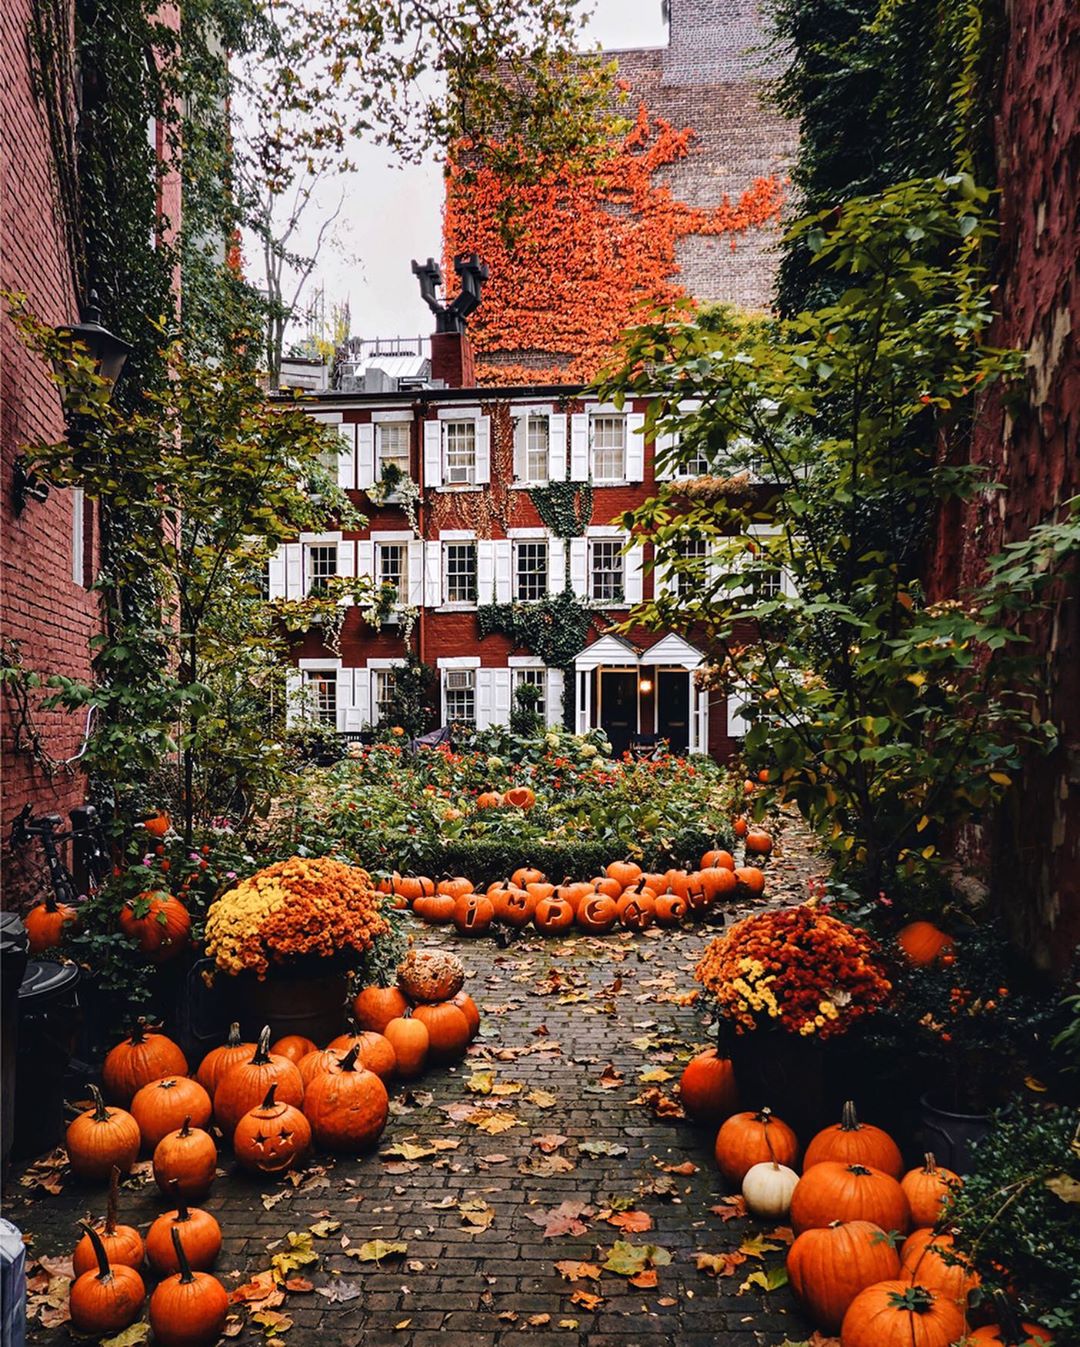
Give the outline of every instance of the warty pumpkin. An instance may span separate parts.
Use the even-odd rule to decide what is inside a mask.
[[[191,1126],[188,1119],[181,1128],[167,1135],[158,1143],[153,1156],[153,1173],[160,1189],[167,1193],[174,1191],[171,1186],[175,1182],[179,1193],[185,1198],[199,1198],[208,1192],[216,1176],[217,1150],[213,1140],[207,1132]]]
[[[844,1164],[834,1161],[822,1161],[805,1171],[792,1197],[791,1224],[797,1235],[807,1229],[826,1226],[835,1220],[868,1220],[887,1231],[906,1233],[910,1226],[910,1209],[898,1181],[883,1171],[861,1164]]]
[[[398,982],[406,997],[415,1002],[437,1003],[452,998],[464,984],[464,968],[459,958],[451,953],[434,949],[412,949],[397,969]]]
[[[227,1070],[233,1066],[249,1059],[256,1049],[256,1043],[242,1040],[238,1022],[232,1022],[224,1044],[210,1050],[204,1057],[194,1077],[212,1097],[220,1080]]]
[[[313,1080],[308,1091],[305,1107],[315,1141],[324,1149],[350,1153],[360,1151],[375,1144],[387,1124],[389,1102],[387,1093],[381,1079],[358,1063],[358,1051],[354,1048],[343,1058]],[[460,1018],[465,1023],[460,1011],[454,1011]]]
[[[97,1086],[89,1086],[94,1107],[78,1115],[69,1125],[66,1131],[65,1144],[73,1174],[84,1180],[99,1181],[108,1178],[114,1166],[126,1175],[137,1160],[141,1140],[138,1122],[128,1111],[115,1107],[107,1107]]]
[[[923,1287],[915,1287],[899,1280],[886,1280],[867,1287],[855,1297],[844,1315],[840,1335],[841,1347],[951,1347],[964,1333],[964,1318],[957,1306],[949,1300]]]
[[[845,1164],[859,1163],[884,1171],[899,1180],[904,1171],[903,1159],[899,1148],[893,1139],[881,1128],[860,1122],[857,1117],[854,1102],[849,1100],[843,1104],[840,1122],[817,1133],[807,1146],[804,1157],[804,1170],[809,1170],[813,1165],[823,1161],[835,1161]]]
[[[168,1075],[187,1075],[188,1064],[179,1046],[164,1034],[150,1028],[144,1018],[140,1017],[128,1038],[110,1050],[103,1065],[103,1081],[107,1097],[127,1108],[137,1091],[144,1085]]]
[[[215,1264],[222,1245],[222,1233],[216,1218],[206,1210],[186,1204],[175,1182],[169,1186],[175,1207],[156,1218],[149,1228],[146,1239],[146,1255],[151,1267],[157,1275],[162,1276],[180,1271],[172,1239],[172,1231],[175,1226],[181,1230],[185,1250],[192,1267],[198,1270],[207,1270]]]
[[[732,1115],[720,1126],[715,1143],[715,1157],[722,1174],[733,1187],[739,1188],[747,1171],[755,1164],[773,1159],[778,1163],[794,1167],[799,1155],[799,1144],[794,1131],[765,1107],[755,1112],[745,1111]]]
[[[272,1082],[263,1101],[240,1118],[233,1133],[233,1150],[239,1164],[248,1171],[272,1174],[288,1171],[305,1156],[311,1145],[311,1127],[305,1115],[295,1106],[275,1098],[277,1084]]]
[[[149,1316],[155,1342],[160,1347],[204,1347],[217,1341],[224,1327],[229,1308],[229,1297],[221,1283],[210,1273],[192,1270],[183,1244],[179,1226],[173,1226],[171,1236],[180,1270],[160,1283],[151,1294]]]
[[[786,1266],[795,1298],[816,1328],[827,1334],[838,1332],[846,1310],[859,1292],[879,1281],[899,1278],[900,1258],[888,1236],[879,1226],[867,1221],[834,1222],[827,1226],[805,1231],[794,1240],[788,1252]]]
[[[205,1128],[209,1124],[212,1112],[212,1103],[209,1094],[197,1081],[185,1076],[170,1075],[144,1085],[133,1097],[130,1110],[139,1127],[143,1149],[151,1153],[165,1135],[180,1128],[187,1117],[195,1127]]]
[[[111,1172],[105,1220],[94,1227],[111,1265],[122,1265],[139,1270],[143,1262],[145,1251],[143,1240],[136,1228],[117,1223],[119,1170],[115,1165]],[[76,1246],[72,1258],[74,1274],[79,1276],[98,1267],[96,1250],[89,1236],[84,1234]]]
[[[101,1240],[96,1231],[84,1222],[82,1227],[94,1250],[96,1267],[78,1276],[70,1286],[69,1307],[72,1327],[78,1332],[99,1338],[117,1333],[131,1325],[139,1317],[145,1300],[145,1288],[140,1274],[134,1269],[121,1264],[111,1265]]]
[[[738,1110],[738,1089],[731,1060],[720,1055],[716,1049],[708,1049],[694,1056],[683,1069],[679,1085],[680,1100],[687,1115],[697,1121],[709,1122],[718,1125]]]
[[[907,1197],[911,1211],[912,1223],[915,1228],[935,1226],[942,1217],[945,1209],[952,1196],[964,1184],[960,1175],[949,1169],[937,1165],[934,1154],[926,1152],[923,1166],[908,1171],[901,1180],[901,1186]]]

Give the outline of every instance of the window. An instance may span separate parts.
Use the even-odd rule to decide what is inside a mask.
[[[548,544],[542,540],[537,542],[517,542],[515,550],[515,598],[520,601],[533,601],[545,598],[548,592]]]
[[[405,478],[410,474],[410,424],[406,422],[377,423],[376,430],[377,475],[381,478],[383,471],[392,464]]]
[[[403,603],[407,588],[407,546],[401,543],[376,544],[376,580],[378,584],[392,585],[396,591],[398,601]]]
[[[623,543],[619,540],[596,540],[591,543],[590,554],[590,597],[599,602],[621,602],[624,596],[624,559],[622,553]]]
[[[751,569],[750,576],[751,592],[756,600],[766,600],[774,598],[781,594],[783,586],[781,568],[766,560],[758,560]]]
[[[692,595],[701,585],[704,578],[704,569],[702,565],[707,554],[706,544],[704,539],[688,539],[678,544],[678,552],[681,562],[686,564],[689,569],[677,569],[673,571],[671,589],[674,594],[681,597]]]
[[[339,461],[345,446],[340,436],[330,429],[326,434],[326,441],[318,456],[319,465],[332,482],[336,482],[338,478]]]
[[[549,461],[550,444],[548,415],[534,415],[527,416],[526,427],[526,479],[532,483],[545,482],[549,479]]]
[[[475,542],[445,544],[445,595],[447,603],[473,604],[477,603],[477,551]]]
[[[692,456],[679,464],[678,471],[678,476],[687,478],[708,475],[713,472],[713,464],[704,445],[699,443]]]
[[[447,421],[444,426],[446,466],[445,480],[450,484],[471,484],[475,482],[476,468],[476,423],[471,421]]]
[[[449,724],[456,723],[474,725],[476,720],[476,705],[475,674],[474,670],[461,670],[453,669],[444,671],[445,722]]]
[[[541,695],[535,706],[536,713],[542,720],[546,721],[547,683],[547,671],[543,669],[515,669],[514,674],[514,689],[523,685],[531,685],[539,688]]]
[[[392,712],[392,704],[394,677],[394,671],[390,669],[374,670],[373,685],[373,695],[374,723],[379,726],[388,725]]]
[[[592,442],[592,469],[594,481],[623,481],[626,477],[626,418],[622,415],[594,415],[591,420]]]
[[[79,586],[84,585],[85,575],[85,498],[83,488],[73,487],[70,493],[72,512],[72,581]]]
[[[305,672],[305,687],[307,694],[307,702],[306,713],[324,724],[336,726],[337,714],[337,676],[334,670],[310,670]]]
[[[307,572],[308,594],[319,593],[325,591],[328,580],[338,574],[337,555],[337,544],[313,545],[307,548]]]

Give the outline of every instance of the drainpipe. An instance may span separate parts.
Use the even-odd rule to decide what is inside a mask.
[[[425,640],[427,540],[425,534],[425,498],[423,424],[420,418],[424,404],[418,400],[413,403],[413,434],[418,470],[419,497],[417,519],[417,532],[423,544],[421,567],[421,601],[417,629],[417,640],[418,658],[421,663],[425,663]]]

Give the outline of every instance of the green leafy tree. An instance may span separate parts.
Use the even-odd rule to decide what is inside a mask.
[[[1075,552],[1080,534],[1075,510],[993,561],[985,586],[945,601],[928,602],[919,579],[929,524],[941,504],[984,488],[975,468],[955,466],[941,447],[971,420],[977,391],[1019,372],[1019,357],[987,346],[991,298],[979,265],[987,194],[965,178],[908,182],[796,225],[820,269],[850,278],[837,300],[768,328],[737,330],[671,323],[644,326],[629,339],[625,367],[599,390],[605,399],[673,390],[652,402],[646,428],[676,436],[670,467],[705,454],[717,473],[687,486],[675,481],[622,521],[654,549],[654,566],[670,580],[638,614],[655,629],[692,629],[707,643],[709,682],[732,693],[750,724],[744,747],[751,765],[771,768],[780,800],[794,800],[853,878],[870,895],[901,866],[915,871],[937,859],[942,830],[982,811],[1008,788],[1024,748],[1051,744],[1055,730],[1041,719],[1039,671],[1023,667],[1019,619]]]

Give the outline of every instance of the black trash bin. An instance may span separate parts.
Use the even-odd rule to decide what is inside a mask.
[[[18,993],[19,1014],[12,1154],[21,1157],[44,1154],[59,1144],[65,1131],[64,1108],[65,1077],[79,1025],[79,968],[72,964],[30,960]]]
[[[0,1171],[5,1173],[12,1147],[17,1039],[18,997],[28,958],[28,934],[19,916],[12,912],[0,912]]]

